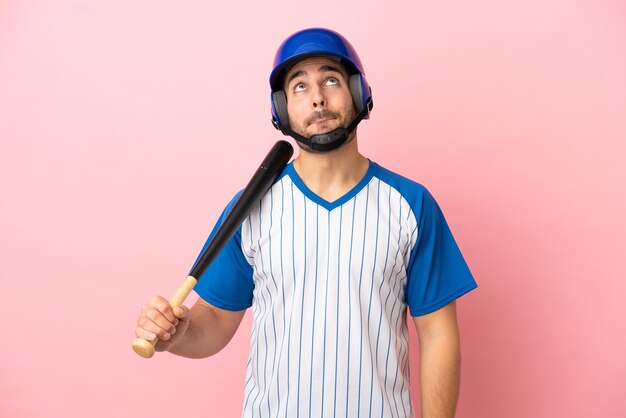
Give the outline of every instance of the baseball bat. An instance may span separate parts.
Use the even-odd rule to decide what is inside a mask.
[[[206,269],[243,222],[253,208],[265,194],[289,161],[293,153],[293,148],[289,142],[279,139],[269,152],[218,229],[211,241],[192,268],[184,282],[169,302],[172,307],[181,306]],[[158,338],[150,341],[142,338],[136,338],[132,344],[133,350],[139,355],[145,358],[153,357]]]

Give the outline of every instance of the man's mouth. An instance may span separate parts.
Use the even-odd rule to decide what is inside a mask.
[[[336,115],[329,111],[323,111],[315,115],[308,120],[308,125],[311,125],[336,119],[337,117]]]
[[[318,119],[311,123],[311,124],[315,124],[328,121],[332,119],[329,118],[325,118],[321,119]]]

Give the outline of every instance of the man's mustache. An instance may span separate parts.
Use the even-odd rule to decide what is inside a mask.
[[[309,125],[323,119],[336,119],[339,117],[339,113],[333,112],[329,110],[323,110],[313,114],[311,117],[306,120],[306,124]]]

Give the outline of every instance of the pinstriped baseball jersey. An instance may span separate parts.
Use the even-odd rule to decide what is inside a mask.
[[[413,317],[437,310],[477,286],[436,202],[424,187],[370,162],[365,176],[350,192],[334,202],[327,202],[309,190],[290,163],[198,282],[195,291],[210,304],[229,310],[240,310],[252,307],[253,318],[250,353],[247,365],[243,411],[243,417],[414,417],[409,387],[407,305]],[[219,225],[236,200],[236,196],[220,217]]]

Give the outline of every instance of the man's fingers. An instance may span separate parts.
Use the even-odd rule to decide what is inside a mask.
[[[186,329],[188,320],[190,313],[188,307],[182,306],[172,307],[167,300],[159,296],[155,296],[151,298],[150,302],[142,307],[142,312],[137,322],[137,327],[135,332],[137,337],[143,338],[151,341],[157,339],[167,342],[172,339],[177,332],[177,328],[181,322],[185,325],[179,328],[183,334]]]
[[[167,317],[154,307],[148,306],[147,305],[138,321],[138,327],[155,334],[161,339],[167,340],[170,336],[176,332],[176,328],[175,328],[179,321],[177,318],[174,318],[174,323],[170,322]]]
[[[185,320],[188,319],[189,315],[189,310],[186,306],[182,305],[174,308],[173,307],[174,314],[177,318]]]
[[[157,334],[140,327],[136,327],[136,336],[139,338],[146,339],[144,340],[152,341],[156,339],[157,338]]]
[[[170,332],[171,328],[165,329],[156,324],[152,321],[144,317],[138,321],[138,325],[136,331],[137,336],[151,340],[155,339],[155,338],[168,340],[173,332]],[[149,334],[147,338],[140,334]]]
[[[160,312],[167,318],[169,322],[174,323],[176,322],[176,317],[174,314],[173,309],[167,300],[162,297],[158,296],[154,296],[151,300],[150,305],[157,309]]]

